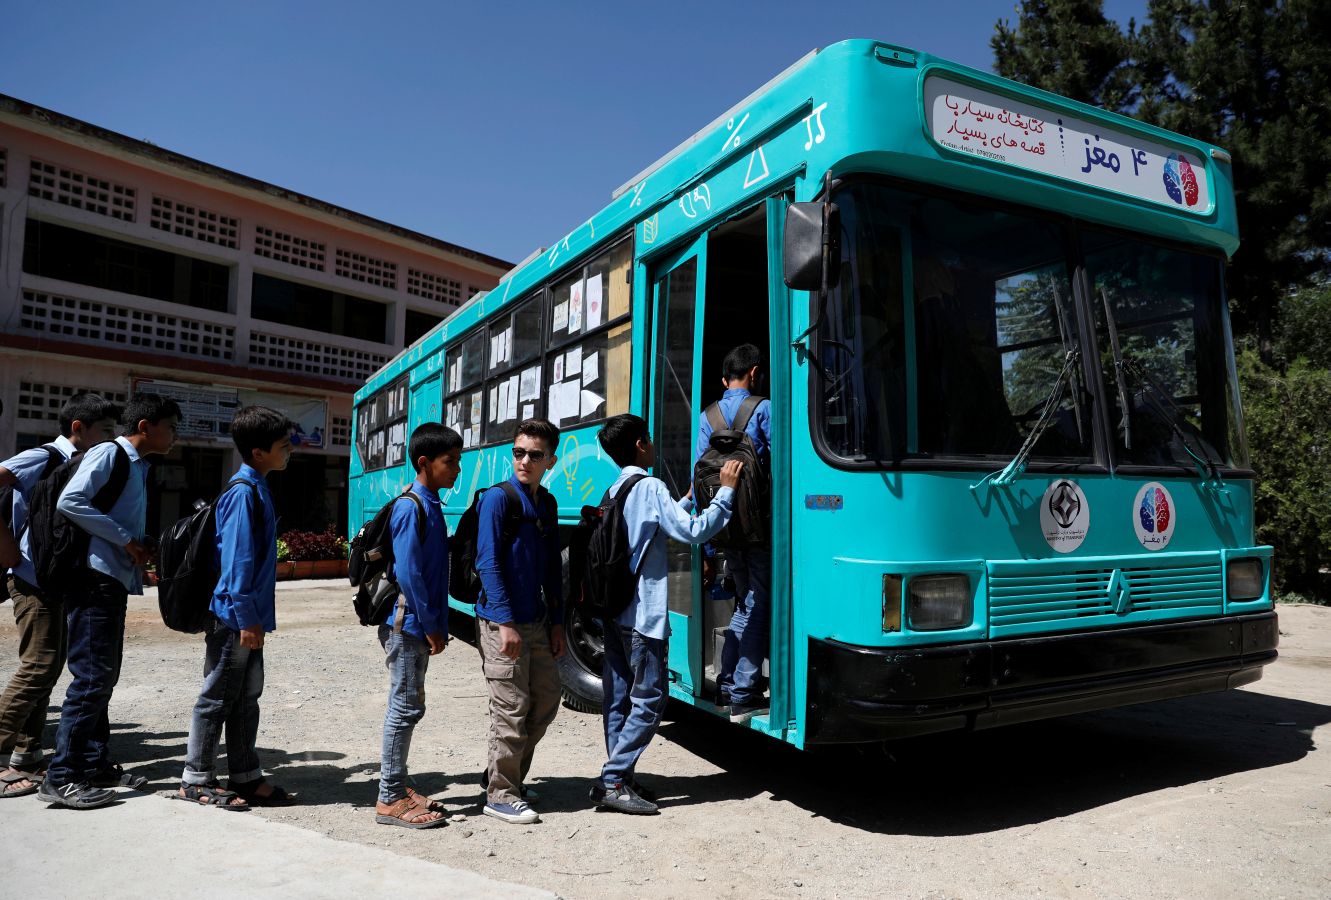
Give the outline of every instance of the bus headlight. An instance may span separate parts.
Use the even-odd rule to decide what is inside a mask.
[[[910,629],[917,631],[929,631],[959,628],[970,624],[972,616],[972,593],[969,576],[962,574],[941,574],[912,578],[909,583],[908,614]]]
[[[1244,558],[1229,561],[1227,567],[1227,595],[1231,601],[1244,601],[1260,598],[1264,592],[1264,574],[1261,560],[1256,558]]]

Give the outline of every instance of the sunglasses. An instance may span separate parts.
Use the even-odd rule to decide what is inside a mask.
[[[522,460],[524,456],[534,462],[540,462],[547,458],[549,454],[545,451],[539,450],[528,450],[524,448],[514,447],[512,451],[514,460],[518,461]]]

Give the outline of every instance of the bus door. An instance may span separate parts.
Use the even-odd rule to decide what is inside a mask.
[[[655,475],[663,479],[674,497],[682,497],[690,490],[701,384],[701,344],[706,276],[706,234],[657,264],[652,275],[655,331],[653,339],[650,424],[656,447]],[[690,695],[701,695],[703,686],[701,554],[698,547],[668,539],[668,605],[672,639],[669,643],[668,669],[672,683]]]

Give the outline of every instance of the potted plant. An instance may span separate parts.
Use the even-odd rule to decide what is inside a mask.
[[[298,578],[316,577],[321,578],[345,577],[347,573],[348,544],[345,538],[329,529],[323,532],[289,531],[282,536],[282,541],[286,543],[288,557],[293,567],[293,577]]]
[[[276,576],[277,580],[288,580],[294,578],[294,564],[290,558],[290,547],[284,539],[278,538],[276,542],[277,548],[277,555]]]

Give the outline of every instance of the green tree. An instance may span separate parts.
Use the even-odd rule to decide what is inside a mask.
[[[1125,31],[1104,17],[1101,0],[1021,0],[1015,25],[999,20],[992,42],[997,73],[1226,147],[1232,155],[1238,217],[1243,243],[1231,262],[1228,283],[1237,331],[1257,334],[1263,358],[1271,361],[1277,301],[1290,289],[1331,270],[1331,104],[1331,6],[1323,0],[1151,0],[1142,29],[1130,20]]]

